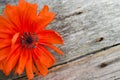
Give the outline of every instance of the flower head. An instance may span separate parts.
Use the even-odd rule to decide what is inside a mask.
[[[35,4],[31,4],[27,2],[24,0],[19,0],[19,2],[17,6],[13,6],[9,4],[7,4],[4,10],[4,16],[0,15],[0,42],[1,40],[0,47],[0,69],[7,75],[9,75],[12,70],[17,74],[22,74],[25,69],[28,79],[32,79],[34,77],[33,73],[35,73],[38,75],[43,75],[45,76],[48,72],[48,68],[52,66],[55,62],[56,61],[53,56],[45,47],[46,46],[54,50],[60,54],[63,54],[63,52],[52,44],[63,44],[63,41],[60,35],[56,32],[52,30],[45,30],[46,26],[54,19],[55,15],[55,13],[51,12],[49,12],[49,9],[47,5],[46,4],[42,10],[41,10],[39,14],[37,14],[37,5]]]

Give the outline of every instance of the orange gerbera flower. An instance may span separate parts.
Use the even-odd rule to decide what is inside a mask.
[[[56,32],[52,30],[45,30],[45,27],[54,19],[55,15],[53,12],[49,12],[49,9],[47,5],[46,4],[42,10],[41,10],[39,14],[37,14],[37,5],[35,4],[31,4],[27,2],[24,0],[19,0],[19,2],[17,6],[12,6],[9,4],[7,4],[4,10],[4,15],[2,16],[0,16],[0,69],[8,76],[13,69],[17,75],[18,73],[19,75],[23,73],[23,72],[25,68],[28,79],[32,79],[34,76],[33,74],[34,72],[39,75],[43,75],[45,76],[48,72],[48,68],[52,66],[55,62],[56,61],[53,56],[44,46],[47,46],[54,50],[60,54],[62,54],[64,53],[52,44],[63,44],[63,41],[60,35]]]

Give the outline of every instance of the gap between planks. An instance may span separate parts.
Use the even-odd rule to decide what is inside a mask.
[[[99,50],[86,54],[73,59],[68,61],[61,64],[56,65],[52,67],[49,69],[50,73],[49,74],[53,73],[52,74],[55,72],[56,73],[58,71],[60,71],[60,69],[64,69],[68,67],[66,66],[75,66],[75,64],[86,64],[84,63],[89,62],[90,59],[93,59],[101,56],[108,55],[113,52],[118,51],[120,48],[120,43],[116,44],[111,46],[105,47]],[[97,65],[99,68],[103,68],[107,66],[108,65],[120,60],[120,57],[110,60],[104,62],[104,61],[100,63]],[[23,79],[21,80],[27,79],[25,75],[14,79],[12,80],[20,80]],[[34,78],[36,79],[34,80],[40,80],[38,79]],[[42,78],[41,76],[40,78]],[[62,80],[61,78],[60,80]]]
[[[120,66],[119,68],[120,64],[120,45],[118,45],[113,47],[112,47],[108,49],[100,51],[101,52],[97,52],[97,54],[91,55],[89,55],[83,58],[75,60],[75,61],[62,65],[57,66],[51,69],[50,70],[50,74],[49,72],[48,76],[44,77],[37,77],[33,80],[120,80]]]

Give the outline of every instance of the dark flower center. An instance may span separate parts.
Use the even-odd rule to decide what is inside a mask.
[[[36,48],[37,45],[36,45],[38,42],[38,36],[34,33],[28,32],[24,32],[21,36],[21,44],[23,47],[30,48]]]
[[[29,35],[26,39],[26,43],[30,44],[33,43],[33,38],[30,36]]]

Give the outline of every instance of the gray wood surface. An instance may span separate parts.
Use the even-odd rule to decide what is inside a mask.
[[[120,44],[119,46],[108,49],[109,50],[102,51],[94,55],[90,55],[78,60],[71,62],[67,64],[62,65],[55,67],[54,68],[50,70],[50,74],[47,74],[49,75],[43,78],[44,77],[37,77],[33,79],[36,80],[120,80]]]
[[[60,47],[63,51],[66,54],[63,56],[61,56],[53,52],[57,60],[57,63],[54,65],[58,65],[58,67],[62,64],[68,63],[73,60],[76,59],[77,59],[81,56],[88,54],[93,53],[96,51],[98,51],[110,46],[112,47],[112,46],[120,43],[120,19],[120,0],[26,0],[32,3],[37,3],[39,7],[40,10],[43,6],[45,4],[49,5],[51,11],[55,12],[56,13],[56,17],[54,21],[48,26],[48,29],[53,29],[60,33],[62,35],[65,42],[65,43],[66,44],[57,46]],[[0,10],[1,12],[5,4],[9,2],[13,4],[16,4],[16,0],[3,0],[3,4],[1,0],[0,5]],[[82,74],[82,72],[84,72],[83,68],[79,68],[78,69],[81,69],[76,72]],[[67,80],[78,80],[73,77],[71,72],[70,77],[71,75],[71,79],[68,78]],[[69,74],[69,68],[65,67],[63,71],[67,71],[67,69]],[[52,79],[50,76],[47,77],[46,80],[50,80],[48,78]],[[82,77],[80,80],[84,80],[85,77],[81,76]],[[51,75],[52,78],[54,73],[54,72],[49,75]],[[54,78],[53,79],[54,80],[61,80],[58,78],[59,79]],[[89,80],[89,79],[89,77],[86,77],[86,80]],[[61,76],[63,72],[62,71],[59,75]],[[94,66],[90,68],[88,69],[93,69],[94,67]],[[56,69],[56,67],[51,68],[54,69]],[[84,67],[84,68],[88,68],[89,67]],[[85,73],[87,74],[86,70],[85,72]],[[86,75],[89,76],[90,74]],[[80,76],[79,74],[77,77]],[[92,78],[90,79],[91,80],[94,78]],[[77,71],[77,69],[76,67],[76,71]],[[62,80],[63,80],[62,78],[60,79]],[[74,67],[76,66],[71,66]],[[56,70],[59,71],[61,70]]]
[[[120,27],[119,29],[120,23],[120,4],[119,2],[120,0],[31,0],[31,2],[38,3],[38,5],[45,4],[49,5],[51,10],[52,11],[56,12],[57,15],[55,20],[49,26],[50,29],[53,29],[57,31],[62,35],[65,42],[66,43],[62,46],[59,47],[64,51],[65,55],[63,56],[59,56],[56,54],[54,54],[56,57],[58,61],[56,64],[63,63],[82,55],[98,50],[105,47],[110,46],[115,44],[120,43],[120,37],[119,39],[120,33]],[[101,41],[98,40],[102,38],[104,39]],[[40,7],[41,9],[41,6]]]

